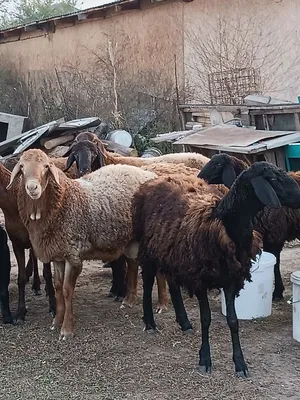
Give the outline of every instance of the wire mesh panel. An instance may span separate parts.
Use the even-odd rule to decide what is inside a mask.
[[[235,69],[210,73],[208,76],[210,96],[212,104],[219,104],[232,105],[243,104],[244,97],[251,94],[261,94],[260,87],[260,76],[258,71],[253,68],[244,68],[240,69]]]

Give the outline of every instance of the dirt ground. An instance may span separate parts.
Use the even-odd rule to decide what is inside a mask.
[[[58,342],[58,332],[50,332],[51,318],[48,312],[48,303],[43,289],[41,296],[34,296],[28,284],[26,295],[28,311],[26,322],[21,326],[5,326],[0,323],[0,399],[10,400],[25,399],[90,399],[122,400],[157,399],[205,400],[234,399],[299,399],[300,369],[300,344],[292,340],[292,308],[286,301],[291,293],[290,273],[299,268],[300,247],[285,248],[282,254],[282,272],[286,289],[286,300],[273,306],[272,316],[261,320],[240,321],[240,336],[251,379],[241,380],[235,377],[229,329],[221,313],[220,296],[215,293],[210,294],[212,312],[211,339],[213,369],[211,377],[201,375],[196,369],[200,339],[199,324],[199,310],[195,299],[186,298],[185,304],[195,331],[194,335],[184,335],[177,326],[171,304],[168,310],[156,317],[161,334],[143,333],[141,298],[141,280],[139,284],[139,296],[136,306],[131,310],[120,309],[120,304],[107,297],[111,281],[110,269],[103,269],[100,262],[87,262],[79,279],[75,293],[74,307],[76,318],[76,335],[72,342]],[[17,309],[17,270],[15,258],[11,252],[13,265],[10,289],[12,312]],[[157,293],[155,287],[154,302]],[[0,223],[4,222],[0,215]]]

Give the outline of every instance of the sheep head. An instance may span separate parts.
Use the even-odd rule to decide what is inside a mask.
[[[99,148],[96,144],[88,140],[81,140],[73,143],[73,144],[65,155],[68,156],[66,167],[64,171],[65,173],[76,161],[77,169],[77,176],[80,177],[86,174],[96,170],[100,168],[105,165],[103,152]]]
[[[58,170],[43,151],[38,149],[32,149],[24,152],[20,158],[19,162],[15,166],[12,171],[9,185],[7,187],[8,191],[12,186],[14,181],[19,177],[21,177],[27,194],[33,200],[39,199],[46,188],[51,177],[60,187]]]

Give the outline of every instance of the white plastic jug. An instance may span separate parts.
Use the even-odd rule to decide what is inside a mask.
[[[292,299],[293,309],[293,337],[296,341],[300,342],[300,272],[299,270],[294,272],[291,275],[291,281],[293,284],[293,295]]]
[[[258,256],[256,261],[252,263],[251,273],[252,277],[252,282],[246,281],[244,288],[240,292],[240,296],[235,299],[235,307],[238,319],[245,320],[250,320],[254,318],[261,318],[271,315],[272,309],[272,299],[274,275],[274,266],[276,262],[276,258],[273,254],[263,251],[260,257]],[[226,316],[226,309],[225,296],[223,290],[221,290],[221,294],[222,314]],[[299,315],[300,317],[300,310]]]

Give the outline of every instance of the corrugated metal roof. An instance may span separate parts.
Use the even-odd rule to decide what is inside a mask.
[[[73,16],[77,16],[81,14],[86,14],[118,5],[129,3],[136,1],[137,0],[116,0],[114,1],[108,1],[100,5],[77,11],[59,15],[54,16],[41,20],[36,21],[32,21],[31,23],[14,26],[6,29],[0,30],[0,34],[2,34],[19,30],[23,29],[27,27],[33,26],[37,24],[41,24],[52,21],[68,18]]]

